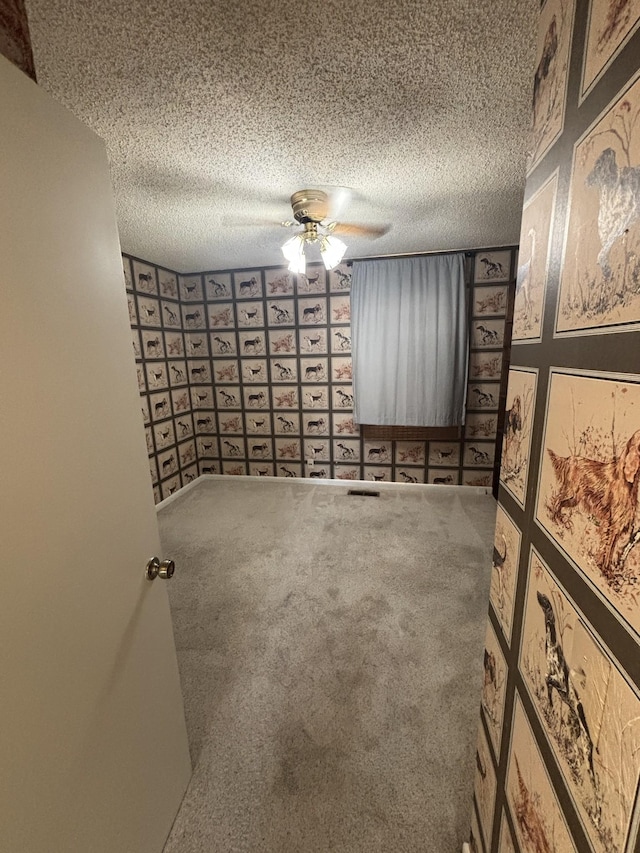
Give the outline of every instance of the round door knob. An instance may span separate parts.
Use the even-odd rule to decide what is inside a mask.
[[[154,580],[158,575],[159,570],[160,566],[160,562],[157,557],[153,557],[148,561],[145,572],[145,575],[148,580]]]
[[[161,562],[159,566],[158,572],[158,576],[163,579],[171,579],[175,571],[175,562],[169,559]]]
[[[161,562],[157,557],[153,557],[148,561],[145,572],[145,575],[148,580],[153,580],[157,577],[164,579],[170,579],[173,575],[175,571],[175,562],[172,560],[165,560]]]

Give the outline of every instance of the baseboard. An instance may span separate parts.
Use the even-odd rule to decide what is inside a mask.
[[[490,487],[479,486],[428,484],[410,484],[391,482],[378,482],[358,480],[294,478],[278,477],[263,477],[251,475],[236,476],[221,474],[205,474],[189,485],[189,487],[202,480],[221,480],[236,479],[242,481],[249,480],[285,484],[318,485],[329,485],[350,488],[356,485],[360,488],[365,488],[379,490],[407,490],[412,491],[425,489],[452,492],[464,491],[465,493],[491,495],[492,491]],[[185,487],[175,494],[166,499],[168,501],[185,492]]]
[[[175,500],[185,494],[195,486],[202,477],[205,477],[209,475],[201,475],[179,489],[178,491],[164,499],[155,505],[156,511],[168,505]]]

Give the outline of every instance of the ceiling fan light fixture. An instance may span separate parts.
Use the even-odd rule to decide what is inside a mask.
[[[332,235],[322,237],[320,249],[323,262],[326,269],[330,270],[339,265],[346,251],[347,247],[345,243],[338,238]]]
[[[303,251],[300,256],[290,262],[288,266],[288,270],[293,273],[296,274],[304,275],[306,271],[306,262],[305,257]]]
[[[282,247],[282,251],[285,259],[289,261],[288,270],[296,274],[304,274],[306,269],[306,261],[304,251],[304,234],[298,234],[285,242]]]
[[[336,226],[336,221],[325,222],[328,210],[328,196],[323,190],[302,190],[292,195],[291,201],[294,218],[304,229],[286,241],[282,246],[283,255],[289,263],[288,270],[297,274],[305,274],[306,268],[305,248],[307,244],[318,244],[324,265],[328,271],[340,264],[348,246],[332,234]]]
[[[284,243],[281,248],[284,256],[286,260],[291,261],[299,253],[302,242],[300,234],[296,234]]]

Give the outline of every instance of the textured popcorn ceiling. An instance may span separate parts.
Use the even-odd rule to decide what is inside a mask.
[[[518,241],[535,42],[534,31],[539,0],[330,0],[326,2],[171,0],[27,0],[38,81],[105,139],[111,162],[123,250],[181,271],[281,263],[280,245],[290,233],[279,227],[252,227],[236,222],[244,217],[281,220],[290,216],[288,198],[294,190],[319,184],[350,186],[359,195],[342,215],[345,220],[392,224],[389,233],[376,241],[350,237],[348,257],[509,244]]]

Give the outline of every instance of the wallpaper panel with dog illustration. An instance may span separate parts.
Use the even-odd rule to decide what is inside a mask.
[[[476,783],[469,841],[477,839],[477,818],[487,853],[510,850],[528,853],[560,851],[640,853],[640,788],[640,4],[635,0],[577,0],[574,14],[572,0],[546,0],[541,4],[538,60],[532,76],[534,145],[525,193],[514,310],[513,343],[505,404],[499,497],[484,664],[478,756],[483,763],[488,748],[496,781],[495,805],[489,816]],[[562,111],[551,109],[550,98],[562,92]],[[572,36],[563,53],[562,28]]]
[[[567,86],[569,59],[575,4],[574,0],[545,0],[541,6],[536,57],[537,64],[533,80],[531,135],[529,162],[529,170],[533,169],[546,154],[562,133],[567,103],[566,90]]]
[[[579,375],[553,369],[550,376],[548,405],[543,440],[543,456],[537,493],[536,521],[600,594],[636,633],[640,635],[640,549],[634,547],[640,536],[637,527],[637,483],[640,464],[640,377],[630,375],[624,383],[615,375],[601,374]]]
[[[636,79],[615,96],[614,100],[575,145],[572,168],[565,251],[561,275],[556,330],[557,335],[588,333],[594,326],[610,332],[623,330],[640,324],[640,212],[638,208],[638,194],[640,190],[640,79]]]
[[[519,664],[520,671],[539,718],[550,736],[550,744],[594,850],[625,849],[631,827],[640,768],[631,758],[640,751],[640,698],[614,660],[600,644],[594,631],[537,553],[533,548],[530,556]],[[552,655],[557,662],[557,671],[550,672],[549,660]],[[571,673],[565,690],[564,667]]]
[[[520,697],[516,695],[512,727],[512,734],[507,764],[506,790],[509,813],[515,817],[515,833],[523,853],[579,853],[580,849],[575,843],[525,712]]]
[[[594,0],[590,7],[587,35],[587,44],[585,52],[581,93],[585,97],[622,48],[640,25],[640,0],[618,0],[614,2],[607,0]]]
[[[524,206],[521,228],[519,262],[517,273],[518,287],[514,305],[513,343],[539,341],[541,337],[542,320],[546,290],[551,230],[555,208],[557,177],[556,172]]]

